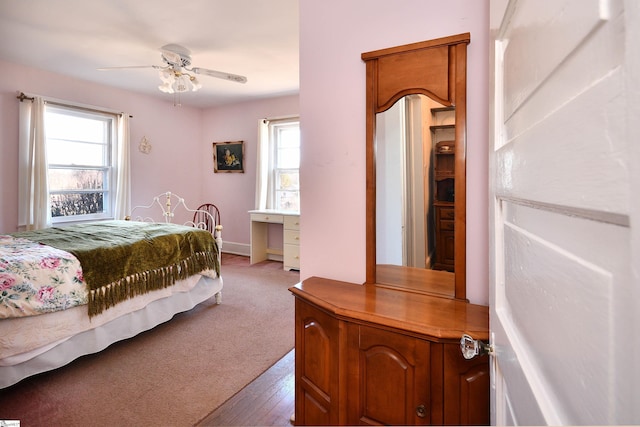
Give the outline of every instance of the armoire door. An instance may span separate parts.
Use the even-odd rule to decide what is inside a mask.
[[[381,329],[353,324],[348,324],[348,346],[347,421],[348,425],[427,425],[431,423],[430,375],[430,342]]]
[[[337,425],[341,423],[339,417],[339,356],[338,352],[339,324],[338,320],[319,309],[297,298],[295,304],[296,325],[295,330],[295,348],[296,352],[295,365],[295,390],[296,398],[295,419],[296,425]]]

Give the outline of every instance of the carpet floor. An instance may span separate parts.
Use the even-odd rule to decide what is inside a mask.
[[[248,266],[248,260],[237,257],[226,263],[223,256],[222,276],[224,281],[222,305],[215,305],[213,299],[204,302],[188,312],[177,315],[170,321],[128,340],[117,343],[97,354],[82,357],[62,368],[27,379],[0,392],[0,419],[20,420],[22,427],[43,426],[193,426],[276,362],[294,347],[294,299],[287,288],[299,281],[299,273],[282,271],[282,264],[269,262]]]

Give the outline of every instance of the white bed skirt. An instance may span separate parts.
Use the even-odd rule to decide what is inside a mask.
[[[177,313],[187,311],[215,295],[218,304],[223,284],[222,277],[214,278],[199,274],[179,282],[169,288],[148,293],[121,303],[100,314],[89,319],[86,306],[82,306],[63,311],[36,316],[0,320],[0,388],[5,388],[33,375],[61,367],[81,356],[98,352],[118,341],[130,338],[169,320]]]

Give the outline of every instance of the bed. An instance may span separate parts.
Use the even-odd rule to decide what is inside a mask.
[[[171,319],[175,314],[186,311],[211,298],[220,305],[223,282],[220,272],[221,225],[216,223],[211,232],[204,229],[214,221],[210,214],[188,208],[183,199],[170,191],[155,197],[151,205],[135,207],[125,220],[102,221],[0,236],[0,388],[8,387],[30,376],[64,366],[80,356],[98,352],[118,341],[132,337]],[[179,217],[189,219],[175,223]]]

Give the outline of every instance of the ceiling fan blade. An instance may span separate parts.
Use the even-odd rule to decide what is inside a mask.
[[[240,83],[246,83],[248,79],[244,76],[223,72],[201,68],[193,67],[190,71],[196,74],[200,74],[209,76],[228,80]]]
[[[125,66],[109,67],[105,67],[97,68],[98,71],[105,71],[123,69],[133,69],[150,68],[159,69],[164,68],[156,65],[155,65],[142,65],[138,66]]]

